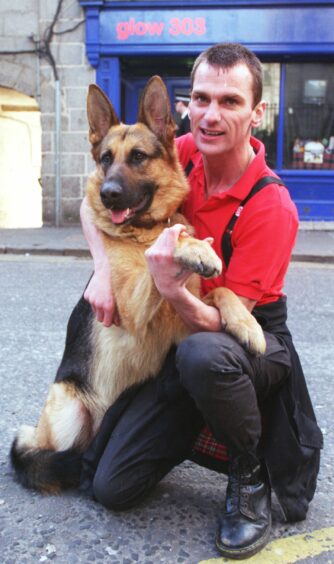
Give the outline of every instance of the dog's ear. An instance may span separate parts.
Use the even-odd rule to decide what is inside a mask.
[[[143,123],[149,127],[165,145],[169,146],[173,143],[175,131],[175,124],[173,119],[167,90],[163,81],[159,76],[153,76],[148,82],[143,92],[140,102],[138,117],[138,121]]]
[[[110,101],[101,89],[95,84],[89,85],[87,100],[87,112],[89,127],[89,141],[94,146],[100,142],[112,126],[119,124],[119,121],[115,111]]]

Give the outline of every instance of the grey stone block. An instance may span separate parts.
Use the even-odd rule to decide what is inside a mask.
[[[43,207],[42,214],[43,224],[52,225],[56,224],[55,223],[55,199],[53,198],[43,198]]]
[[[55,176],[53,175],[43,175],[42,180],[42,194],[43,200],[46,200],[47,198],[52,199],[55,197]]]
[[[50,175],[54,174],[55,170],[54,169],[55,165],[54,158],[54,153],[43,153],[42,156],[42,178],[44,178],[44,175]]]
[[[60,15],[60,23],[67,22],[68,19],[73,25],[73,19],[78,18],[79,20],[83,18],[84,14],[82,9],[80,5],[77,1],[73,2],[73,1],[66,0],[63,5]],[[54,0],[44,0],[40,4],[40,15],[41,19],[46,19],[48,20],[53,18],[57,4]]]
[[[88,131],[89,126],[88,124],[87,115],[85,109],[80,109],[76,110],[71,108],[70,113],[70,126],[71,130],[76,131]],[[86,144],[87,142],[87,135],[86,137]]]
[[[55,59],[58,66],[78,65],[82,65],[84,63],[85,45],[78,43],[70,43],[66,44],[59,43],[51,45],[51,51]]]
[[[63,225],[67,225],[78,224],[80,221],[80,210],[81,198],[64,198],[62,201],[61,216]]]
[[[62,175],[62,196],[65,200],[65,198],[82,198],[82,187],[83,179],[81,175],[73,176],[68,176]]]
[[[42,151],[45,152],[52,152],[54,149],[54,137],[51,132],[47,131],[42,133]]]
[[[82,86],[87,87],[90,83],[94,81],[95,77],[95,70],[91,69],[88,65],[81,65],[83,66],[68,67],[64,67],[59,69],[59,73],[61,82],[63,87],[76,86]]]
[[[67,108],[71,109],[73,108],[77,109],[81,109],[86,116],[86,104],[88,89],[88,83],[86,86],[78,87],[73,87],[65,88],[65,96],[66,104]]]
[[[77,174],[79,170],[79,172],[84,171],[85,163],[85,155],[79,154],[75,154],[63,153],[61,160],[61,173],[64,175],[68,175]]]

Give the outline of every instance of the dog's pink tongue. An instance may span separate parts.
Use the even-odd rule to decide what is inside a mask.
[[[120,224],[124,222],[126,218],[128,213],[128,209],[124,209],[126,210],[111,210],[111,216],[113,223],[118,224]]]

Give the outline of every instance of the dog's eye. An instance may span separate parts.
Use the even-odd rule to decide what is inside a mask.
[[[146,158],[146,154],[140,151],[136,150],[135,150],[131,152],[131,161],[135,163],[141,163]]]
[[[103,166],[110,166],[112,163],[112,155],[110,151],[104,153],[101,158],[101,161],[100,161]]]

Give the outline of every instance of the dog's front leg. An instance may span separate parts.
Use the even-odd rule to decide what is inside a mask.
[[[129,274],[127,280],[123,280],[124,283],[118,284],[115,294],[122,327],[128,331],[131,335],[140,335],[144,338],[144,333],[149,324],[155,316],[162,304],[163,300],[156,288],[149,272],[145,267],[139,272],[134,275]]]
[[[203,301],[207,304],[215,307],[219,310],[222,322],[222,326],[225,331],[233,336],[248,350],[253,354],[257,355],[264,354],[266,347],[266,343],[262,329],[252,314],[247,309],[235,293],[227,288],[220,287],[207,294]]]
[[[184,269],[192,271],[206,278],[209,278],[217,276],[221,273],[222,267],[222,262],[211,246],[209,239],[205,240],[200,240],[188,235],[186,232],[181,232],[179,236],[174,254],[175,259]]]

